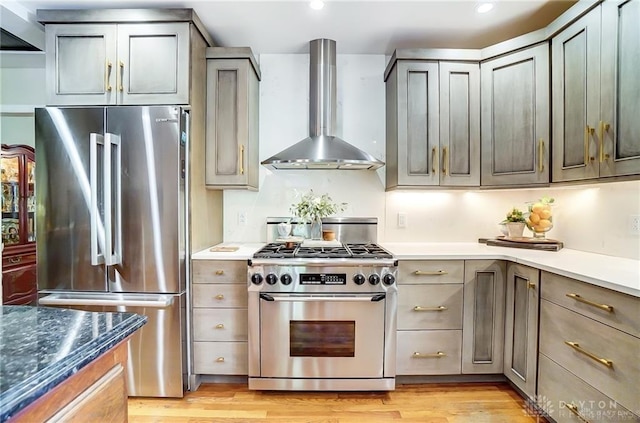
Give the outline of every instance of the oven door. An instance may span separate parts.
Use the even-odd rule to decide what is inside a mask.
[[[318,295],[272,294],[261,293],[260,298],[260,318],[261,376],[277,378],[383,378],[384,356],[384,344],[385,294]]]

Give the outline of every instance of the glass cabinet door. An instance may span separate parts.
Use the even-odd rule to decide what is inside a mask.
[[[19,213],[20,189],[19,177],[20,171],[20,156],[6,157],[2,156],[1,168],[2,200],[2,235],[3,243],[7,246],[21,243],[20,234],[20,217]]]
[[[2,144],[1,173],[2,196],[1,200],[2,218],[2,241],[6,247],[23,245],[35,242],[35,154],[31,147],[23,145],[6,145]]]
[[[35,161],[28,157],[26,157],[26,168],[27,168],[25,189],[26,188],[26,211],[27,223],[26,221],[27,242],[35,242],[36,238],[35,237]]]

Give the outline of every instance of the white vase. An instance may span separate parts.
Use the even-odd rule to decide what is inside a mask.
[[[312,220],[310,226],[310,238],[313,240],[322,240],[322,221],[319,217]]]
[[[525,223],[523,222],[507,222],[506,225],[508,232],[508,236],[512,238],[521,237],[523,236],[524,229],[525,227]]]

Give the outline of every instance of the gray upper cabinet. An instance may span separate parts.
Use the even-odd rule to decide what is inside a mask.
[[[537,374],[538,340],[539,294],[540,290],[539,283],[539,270],[518,264],[508,263],[507,268],[505,325],[504,340],[504,375],[525,394],[530,397],[535,396]]]
[[[430,186],[479,186],[479,65],[475,63],[442,62],[423,60],[399,60],[394,56],[386,76],[387,151],[386,189],[422,188]]]
[[[640,0],[615,1],[602,2],[601,85],[601,106],[602,162],[600,166],[600,176],[612,176],[640,174],[640,121],[639,117],[640,103],[640,79],[638,75],[640,64]]]
[[[599,176],[599,164],[597,138],[595,132],[600,116],[600,9],[597,8],[574,23],[558,35],[552,39],[552,64],[553,138],[553,181],[561,181],[593,178]]]
[[[259,90],[260,70],[250,48],[225,48],[217,47],[207,49],[207,109],[206,138],[206,184],[208,188],[245,189],[257,190],[259,182],[259,153],[258,149],[259,113]]]
[[[482,130],[481,185],[492,186],[549,184],[549,50],[548,44],[544,43],[481,63],[481,118]]]
[[[137,9],[135,14],[126,9],[94,9],[88,10],[37,10],[37,20],[45,25],[47,90],[47,105],[134,105],[157,104],[190,104],[192,49],[197,43],[191,39],[199,33],[209,46],[212,42],[192,9]]]

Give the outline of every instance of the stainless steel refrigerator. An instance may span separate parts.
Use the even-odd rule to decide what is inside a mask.
[[[189,118],[188,111],[176,106],[118,106],[79,108],[42,108],[36,110],[36,233],[39,304],[89,310],[134,312],[148,316],[148,322],[129,341],[128,390],[130,396],[182,397],[186,380],[186,353],[185,330],[187,218],[186,172]]]

